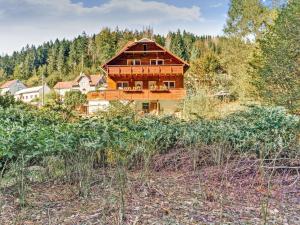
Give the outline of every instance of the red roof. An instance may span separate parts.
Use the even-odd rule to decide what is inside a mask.
[[[8,81],[1,85],[0,88],[2,89],[7,88],[15,82],[18,80],[10,80],[12,81]]]
[[[102,78],[102,76],[98,75],[91,75],[89,76],[90,78],[92,87],[93,86],[97,86],[100,81]]]
[[[80,81],[81,77],[86,76],[90,81],[90,85],[93,86],[97,86],[100,81],[102,78],[102,76],[100,75],[90,75],[80,74],[74,81],[58,82],[54,87],[54,89],[70,89],[75,86],[78,86],[79,84],[78,82]]]
[[[66,82],[58,82],[54,87],[54,89],[71,89],[73,85],[73,81],[68,81]]]
[[[73,86],[78,86],[79,84],[80,79],[85,76],[86,77],[90,80],[91,83],[89,84],[92,86],[97,86],[99,82],[102,78],[102,76],[100,75],[86,75],[82,73],[82,74],[79,75],[73,82]]]

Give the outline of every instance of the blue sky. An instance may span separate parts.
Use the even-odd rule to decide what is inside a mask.
[[[84,31],[88,34],[98,33],[102,27],[120,28],[139,29],[150,25],[156,33],[166,34],[169,30],[174,31],[178,29],[182,29],[198,34],[220,35],[226,20],[226,15],[228,8],[229,0],[0,0],[0,54],[10,54],[15,50],[19,50],[27,44],[41,44],[45,41],[64,38],[71,39]]]

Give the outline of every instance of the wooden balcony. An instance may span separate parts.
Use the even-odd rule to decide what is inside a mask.
[[[115,66],[109,66],[107,67],[108,75],[112,76],[125,75],[183,75],[184,73],[184,69],[183,65],[137,65],[133,66],[129,65],[117,65]]]
[[[160,90],[153,90],[145,89],[137,91],[121,90],[106,90],[91,92],[87,94],[88,101],[89,100],[105,100],[109,101],[118,100],[181,100],[185,98],[186,94],[186,90],[182,88],[178,89]]]

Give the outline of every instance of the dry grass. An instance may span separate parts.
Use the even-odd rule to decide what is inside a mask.
[[[220,165],[197,160],[197,166],[195,171],[193,165],[193,157],[185,151],[178,150],[166,155],[155,157],[151,166],[152,170],[146,182],[141,176],[141,171],[127,171],[127,180],[125,200],[125,212],[126,218],[124,224],[257,224],[261,224],[266,220],[268,224],[300,224],[300,194],[299,171],[295,165],[299,166],[299,162],[292,162],[289,170],[284,168],[273,170],[273,165],[266,166],[262,174],[259,160],[250,157],[233,159]],[[58,182],[50,181],[42,183],[35,183],[31,185],[27,201],[28,207],[20,209],[14,188],[8,188],[1,197],[2,209],[0,216],[1,224],[119,224],[120,219],[117,181],[114,169],[98,169],[93,177],[90,198],[79,198],[77,186]],[[275,166],[279,167],[280,163]]]

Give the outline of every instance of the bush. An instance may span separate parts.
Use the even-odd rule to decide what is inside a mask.
[[[20,102],[16,101],[13,95],[7,94],[3,95],[0,95],[0,107],[6,108],[13,105],[20,104]]]
[[[83,94],[79,91],[73,90],[66,92],[65,96],[64,103],[69,109],[73,110],[78,106],[82,105],[82,104],[86,103],[87,99],[85,94]]]
[[[22,105],[16,105],[0,109],[0,168],[5,164],[8,169],[17,164],[23,167],[17,170],[22,172],[27,167],[40,164],[50,157],[63,161],[65,175],[71,182],[79,182],[80,191],[84,196],[88,195],[89,185],[90,180],[76,174],[85,174],[90,177],[89,171],[93,165],[104,166],[110,165],[115,166],[128,166],[143,165],[148,168],[151,157],[156,154],[163,154],[177,147],[182,147],[195,153],[203,146],[207,146],[206,149],[217,148],[211,154],[219,164],[226,154],[256,154],[259,158],[278,157],[300,157],[298,136],[300,127],[299,116],[290,115],[282,108],[251,107],[244,111],[234,113],[224,118],[207,120],[202,118],[186,121],[170,116],[158,117],[150,116],[140,117],[125,116],[89,118],[80,118],[70,121],[65,120],[61,114],[48,108],[40,110]]]

